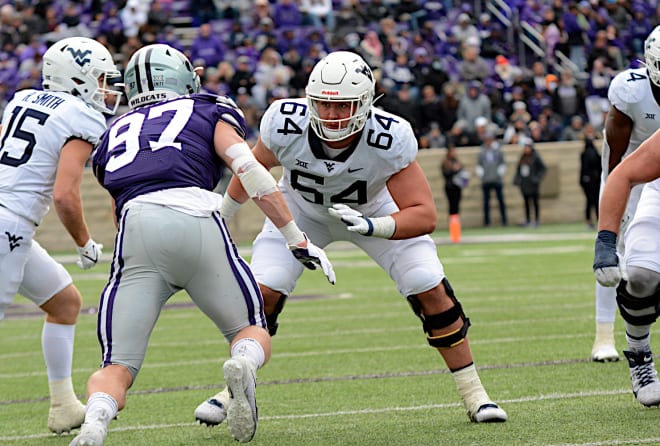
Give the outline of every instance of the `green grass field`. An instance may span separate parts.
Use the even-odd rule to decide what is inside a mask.
[[[453,381],[436,351],[427,345],[419,322],[386,274],[361,252],[341,246],[328,252],[337,272],[337,286],[329,285],[320,272],[306,272],[281,316],[279,333],[273,340],[273,358],[259,373],[258,393],[260,421],[253,445],[420,445],[615,445],[660,444],[660,410],[644,408],[633,399],[626,362],[599,364],[588,361],[594,332],[594,279],[591,269],[594,235],[578,225],[530,229],[512,228],[464,231],[464,242],[459,245],[440,244],[438,249],[447,274],[472,323],[469,335],[477,367],[489,395],[509,412],[507,424],[479,425],[469,423]],[[154,332],[143,369],[128,397],[127,407],[111,425],[106,445],[236,445],[224,424],[211,429],[194,424],[193,409],[222,386],[221,364],[227,357],[227,345],[211,323],[180,293],[166,307]],[[0,324],[0,445],[68,445],[73,435],[55,436],[47,431],[48,387],[40,346],[42,317],[26,299],[18,297],[12,310]],[[89,272],[69,267],[86,300],[77,330],[73,378],[77,392],[84,396],[86,379],[100,360],[96,337],[94,307],[108,271],[107,263]],[[617,349],[624,349],[623,323],[616,320]]]

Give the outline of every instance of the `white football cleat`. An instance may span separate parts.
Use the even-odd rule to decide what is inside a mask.
[[[68,404],[55,404],[50,406],[48,417],[48,426],[49,430],[57,434],[68,433],[73,429],[81,426],[85,418],[85,406],[77,399]]]
[[[614,345],[608,344],[602,344],[598,345],[594,345],[591,355],[592,361],[597,362],[614,362],[619,361],[620,357]]]
[[[655,368],[651,351],[640,352],[623,351],[628,361],[630,370],[633,392],[636,399],[643,405],[648,407],[660,405],[660,382]]]
[[[235,440],[242,442],[250,442],[256,433],[257,426],[258,412],[256,400],[256,373],[255,368],[249,360],[243,357],[235,357],[228,360],[224,363],[223,368],[225,380],[231,396],[231,401],[227,413],[227,424],[230,432]]]
[[[492,402],[488,402],[490,403],[483,404],[473,413],[468,413],[469,418],[472,422],[479,423],[506,422],[508,418],[507,413],[496,404]]]
[[[72,441],[68,446],[102,446],[107,434],[107,428],[102,422],[96,421],[97,422],[84,423],[81,427],[81,431]]]
[[[230,397],[228,389],[226,388],[202,403],[196,408],[194,414],[196,419],[199,424],[204,424],[208,426],[215,426],[223,422],[227,416],[227,411],[230,404]]]

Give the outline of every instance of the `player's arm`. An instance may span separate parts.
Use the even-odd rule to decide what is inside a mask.
[[[387,186],[390,193],[400,210],[388,216],[377,217],[367,216],[345,204],[336,204],[327,210],[331,215],[346,224],[348,231],[359,233],[366,236],[371,236],[389,239],[405,239],[429,233],[436,229],[437,215],[430,187],[419,164],[414,160],[410,165],[395,174],[388,180]]]
[[[77,263],[80,268],[88,269],[96,265],[101,257],[102,251],[102,245],[97,243],[91,238],[88,227],[84,218],[80,187],[82,182],[84,167],[92,151],[92,145],[88,142],[78,139],[72,139],[65,144],[61,150],[53,192],[54,207],[60,220],[75,242],[80,257]]]
[[[413,162],[390,178],[387,183],[388,190],[400,209],[397,213],[391,214],[397,227],[391,239],[404,239],[430,233],[435,230],[437,222],[437,213],[430,186],[418,161]]]
[[[250,198],[236,176],[233,176],[228,186],[224,195],[223,210],[221,212],[226,219],[231,218],[238,208]],[[263,142],[260,136],[252,150],[255,159],[268,170],[280,164],[275,156]]]
[[[615,166],[620,163],[627,149],[633,129],[634,124],[631,118],[612,105],[607,115],[605,127],[605,134],[606,142],[609,147],[608,172],[612,172]]]
[[[660,176],[660,150],[658,146],[660,142],[660,131],[656,131],[631,154],[614,169],[609,176],[604,188],[600,203],[599,220],[598,229],[609,231],[618,234],[621,219],[625,211],[631,188],[635,185],[652,181]]]
[[[82,182],[84,167],[92,151],[92,146],[89,142],[78,139],[72,139],[65,144],[61,150],[53,192],[54,207],[60,220],[75,242],[80,247],[85,245],[91,237],[84,218],[80,188]]]
[[[231,169],[234,175],[233,180],[239,181],[242,191],[238,191],[242,198],[250,197],[260,209],[273,223],[283,235],[289,248],[295,257],[308,269],[316,269],[319,265],[330,283],[335,284],[335,274],[332,266],[323,250],[315,246],[298,227],[294,220],[286,202],[275,180],[264,165],[259,162],[247,144],[236,132],[234,128],[223,122],[217,122],[215,131],[214,142],[216,152]],[[239,187],[234,185],[234,194]]]

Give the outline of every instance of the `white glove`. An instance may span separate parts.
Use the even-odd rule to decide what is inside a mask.
[[[317,266],[320,266],[328,281],[334,285],[336,281],[336,277],[333,267],[324,250],[313,244],[305,234],[305,241],[298,245],[288,245],[289,249],[299,262],[300,262],[307,268],[311,270],[317,269]],[[302,247],[303,244],[307,246]]]
[[[396,227],[394,220],[391,216],[372,218],[365,217],[358,211],[344,204],[334,204],[328,211],[330,215],[340,220],[346,224],[348,231],[355,232],[367,236],[374,236],[389,239],[394,234]]]
[[[222,200],[220,211],[221,216],[224,220],[228,222],[234,215],[239,208],[240,208],[241,204],[235,200],[230,196],[228,194],[224,194]]]
[[[89,269],[93,267],[98,263],[101,258],[102,251],[103,245],[97,243],[90,238],[87,242],[83,247],[77,247],[78,252],[80,257],[78,261],[76,262],[79,267],[84,270]]]

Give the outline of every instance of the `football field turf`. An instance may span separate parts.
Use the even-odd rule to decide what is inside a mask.
[[[282,313],[271,360],[258,374],[259,427],[252,445],[363,445],[617,445],[660,444],[660,408],[646,409],[633,399],[626,361],[598,365],[588,360],[594,333],[594,277],[591,270],[594,234],[576,224],[527,229],[515,228],[464,231],[464,242],[458,245],[439,244],[438,249],[446,273],[472,324],[468,334],[481,379],[491,397],[509,413],[508,423],[478,425],[469,422],[452,379],[437,352],[427,345],[420,323],[387,275],[360,251],[339,245],[327,251],[337,273],[337,284],[331,287],[319,271],[306,271]],[[221,365],[228,355],[226,343],[214,326],[191,304],[185,293],[178,293],[165,308],[154,331],[144,366],[128,396],[127,407],[111,425],[106,445],[236,445],[224,423],[212,429],[194,424],[195,406],[222,387]],[[0,445],[68,445],[73,435],[56,436],[47,431],[48,385],[40,347],[42,316],[26,299],[18,296],[6,319],[0,322]],[[67,264],[85,298],[84,309],[77,328],[73,379],[76,390],[84,400],[85,381],[100,361],[95,329],[95,306],[109,268],[107,263],[87,272]],[[616,338],[618,351],[624,349],[624,327],[617,315]]]

